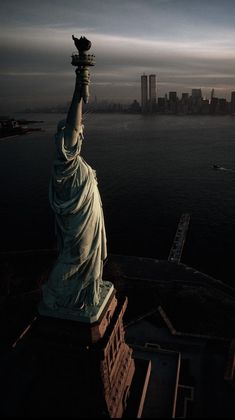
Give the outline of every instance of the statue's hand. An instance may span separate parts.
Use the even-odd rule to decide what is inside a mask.
[[[81,98],[82,100],[83,94],[83,83],[81,75],[80,70],[77,68],[75,72],[76,72],[76,76],[75,91],[76,94],[80,101]]]
[[[80,77],[81,69],[77,67],[75,71],[77,78],[79,78]]]
[[[79,88],[80,89],[82,85],[82,81],[81,70],[78,68],[77,67],[75,71],[76,75],[76,88]]]
[[[75,72],[76,72],[76,89],[79,93],[79,94],[86,104],[88,102],[89,94],[89,90],[88,86],[90,82],[90,77],[89,72],[87,68],[77,68]]]

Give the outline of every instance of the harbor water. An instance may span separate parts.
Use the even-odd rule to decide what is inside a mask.
[[[181,261],[235,287],[234,249],[235,237],[235,116],[149,116],[125,114],[88,114],[85,124],[85,136],[82,152],[84,158],[96,170],[104,209],[109,253],[133,255],[167,260],[181,214],[189,213],[191,217],[189,229]],[[42,131],[0,140],[1,216],[1,251],[51,248],[55,246],[54,223],[53,215],[48,203],[48,187],[52,162],[55,155],[54,135],[58,121],[66,117],[61,114],[14,114],[15,118],[25,118],[29,120],[43,120]],[[213,168],[214,164],[222,166],[223,170]]]

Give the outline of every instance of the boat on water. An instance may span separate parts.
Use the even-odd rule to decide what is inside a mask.
[[[219,170],[220,169],[225,169],[219,165],[215,164],[213,164],[213,169]]]
[[[213,164],[212,167],[213,169],[218,170],[230,172],[234,172],[234,170],[229,168],[226,168],[216,164]]]

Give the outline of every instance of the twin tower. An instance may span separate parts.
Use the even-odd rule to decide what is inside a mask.
[[[156,105],[156,75],[153,74],[149,75],[149,84],[148,81],[148,76],[144,74],[144,75],[141,76],[141,108],[143,113],[153,112],[154,109]]]

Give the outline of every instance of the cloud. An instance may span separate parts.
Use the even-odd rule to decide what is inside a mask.
[[[115,2],[111,0],[107,1],[67,1],[57,0],[49,2],[43,0],[39,3],[33,0],[27,1],[2,0],[2,12],[0,18],[2,35],[0,39],[1,53],[0,73],[2,80],[1,95],[3,100],[23,102],[27,96],[27,102],[62,101],[69,96],[74,82],[74,69],[71,65],[71,54],[75,49],[71,37],[73,33],[77,36],[81,34],[92,40],[92,51],[96,56],[96,67],[91,69],[92,87],[101,96],[126,100],[139,98],[140,92],[139,86],[140,76],[143,72],[157,74],[160,93],[169,89],[188,90],[193,86],[203,87],[208,90],[213,85],[226,94],[228,89],[235,90],[235,83],[233,75],[235,66],[235,31],[233,27],[231,15],[235,8],[235,2],[224,0],[223,8],[218,0],[211,1],[159,0],[136,1],[132,0]]]

